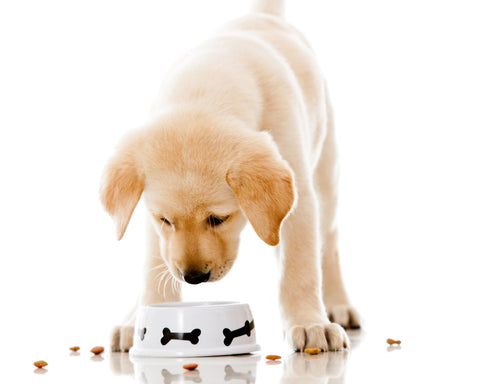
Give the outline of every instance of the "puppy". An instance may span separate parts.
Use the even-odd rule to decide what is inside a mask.
[[[146,125],[127,134],[106,166],[100,188],[100,200],[115,222],[118,239],[122,238],[136,205],[142,195],[148,212],[148,249],[144,290],[138,305],[181,300],[178,281],[194,284],[217,281],[227,274],[236,259],[240,233],[248,221],[261,239],[275,248],[280,268],[279,300],[286,340],[297,352],[311,347],[335,351],[350,345],[344,328],[359,326],[358,315],[349,303],[340,274],[337,246],[337,228],[335,220],[337,195],[337,158],[332,111],[324,79],[318,67],[312,50],[303,36],[283,19],[283,0],[258,0],[248,15],[232,22],[217,31],[214,36],[179,60],[167,75],[152,109],[151,118]],[[131,347],[136,307],[124,324],[114,330],[110,347],[115,351],[127,351]]]

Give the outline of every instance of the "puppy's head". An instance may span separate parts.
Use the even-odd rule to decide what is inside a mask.
[[[270,245],[278,244],[282,222],[291,210],[296,199],[292,172],[268,135],[249,131],[231,122],[219,121],[201,114],[185,114],[163,117],[156,124],[133,132],[126,136],[105,168],[100,190],[101,201],[115,222],[118,239],[122,238],[132,214],[142,194],[153,225],[160,238],[161,254],[171,273],[179,280],[194,284],[221,279],[230,269],[236,259],[240,233],[247,219],[261,239]]]

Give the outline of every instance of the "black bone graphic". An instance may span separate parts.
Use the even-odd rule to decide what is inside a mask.
[[[251,329],[252,331],[254,327],[254,324],[253,319],[250,323],[248,320],[246,320],[244,326],[238,329],[232,331],[226,327],[223,331],[224,337],[225,335],[224,344],[228,347],[232,342],[234,338],[244,335],[246,335],[250,337],[251,333]]]
[[[138,330],[138,334],[141,340],[143,341],[146,333],[147,331],[147,329],[145,328],[141,328],[139,329]]]
[[[201,330],[197,328],[197,329],[192,330],[190,333],[172,332],[167,328],[163,328],[163,336],[161,340],[160,340],[162,345],[166,345],[169,341],[174,340],[184,340],[189,341],[194,345],[198,343],[199,341],[199,337],[201,333]]]
[[[183,382],[190,381],[195,383],[199,383],[202,382],[201,377],[199,376],[190,376],[183,374],[172,374],[166,369],[162,369],[162,375],[164,379],[164,384],[170,384],[176,381],[179,382]]]
[[[251,384],[255,383],[255,376],[253,376],[251,371],[248,371],[248,373],[245,373],[235,372],[233,368],[229,365],[226,365],[224,369],[225,374],[224,381],[237,380],[244,380],[246,384]]]

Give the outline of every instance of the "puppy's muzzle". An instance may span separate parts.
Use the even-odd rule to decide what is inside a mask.
[[[200,283],[207,282],[210,278],[210,271],[206,273],[194,270],[187,270],[189,271],[182,272],[182,276],[185,282],[195,285]]]

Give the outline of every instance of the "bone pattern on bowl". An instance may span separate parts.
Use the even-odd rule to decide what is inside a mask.
[[[194,345],[198,343],[199,341],[199,337],[201,333],[201,330],[197,328],[188,333],[178,332],[171,332],[168,328],[164,328],[163,331],[163,336],[161,340],[161,344],[164,345],[168,344],[171,340],[184,340],[189,341]]]
[[[199,338],[201,334],[201,330],[197,328],[188,333],[182,332],[172,332],[169,328],[165,327],[163,330],[163,336],[160,341],[162,345],[166,345],[172,340],[182,340],[189,341],[194,345],[199,342]],[[246,320],[243,326],[237,329],[233,330],[226,328],[223,329],[224,339],[224,343],[226,346],[230,346],[233,340],[238,337],[245,335],[250,338],[251,332],[254,328],[254,321],[248,322],[250,321]],[[140,328],[137,332],[142,342],[147,332],[147,328]]]
[[[249,336],[250,338],[251,332],[254,328],[254,323],[253,319],[250,323],[248,320],[246,320],[244,326],[233,331],[227,328],[226,327],[223,331],[224,337],[225,335],[224,344],[227,346],[229,346],[235,338],[245,335]]]

